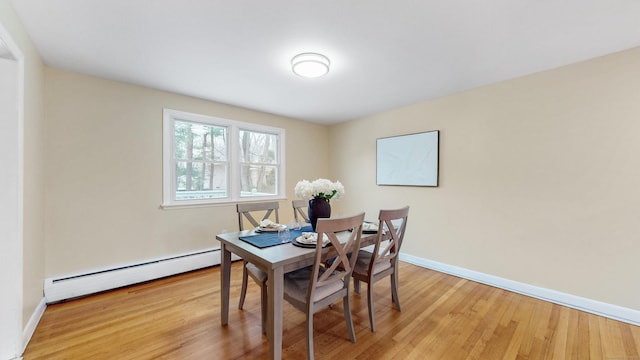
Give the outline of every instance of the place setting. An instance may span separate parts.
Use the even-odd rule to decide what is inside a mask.
[[[268,219],[266,219],[261,221],[259,226],[254,229],[255,233],[270,232],[278,232],[284,225],[276,223]]]
[[[306,232],[306,231],[299,234],[301,235],[296,237],[291,240],[291,244],[295,246],[307,248],[315,248],[318,243],[318,234],[315,232]],[[322,246],[324,247],[330,244],[330,241],[326,234],[323,234]]]
[[[288,225],[276,223],[268,219],[265,219],[260,222],[259,226],[254,229],[254,234],[239,237],[239,239],[259,248],[263,248],[285,244],[292,243],[304,233],[312,231],[311,225],[304,225],[301,223],[293,221]]]

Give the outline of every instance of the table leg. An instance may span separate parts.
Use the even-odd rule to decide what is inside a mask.
[[[223,242],[221,248],[221,314],[221,325],[228,325],[229,309],[230,282],[231,266],[231,253],[227,249]]]
[[[268,337],[270,344],[270,358],[273,360],[280,360],[282,356],[283,309],[283,277],[284,275],[282,267],[278,267],[269,270],[268,277],[268,283],[267,287],[268,291],[268,322],[267,326],[268,332]]]

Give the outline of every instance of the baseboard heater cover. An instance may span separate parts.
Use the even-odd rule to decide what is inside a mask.
[[[44,290],[45,297],[48,304],[130,285],[203,268],[220,264],[220,248],[213,248],[196,252],[169,257],[135,264],[69,276],[45,279]],[[239,259],[233,255],[232,260]]]

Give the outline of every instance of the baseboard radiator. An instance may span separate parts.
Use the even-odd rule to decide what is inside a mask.
[[[48,304],[117,288],[160,278],[199,269],[220,264],[220,248],[214,248],[191,253],[159,259],[81,274],[62,277],[45,279],[44,289],[45,299]],[[231,260],[238,260],[235,256]]]

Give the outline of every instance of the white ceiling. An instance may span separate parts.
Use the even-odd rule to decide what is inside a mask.
[[[13,0],[14,6],[45,62],[49,66],[325,124],[340,122],[401,106],[635,47],[640,45],[640,0],[330,0],[318,1],[296,0]],[[290,60],[296,53],[322,52],[332,60],[331,72],[323,78],[305,79],[294,75],[290,69]]]

